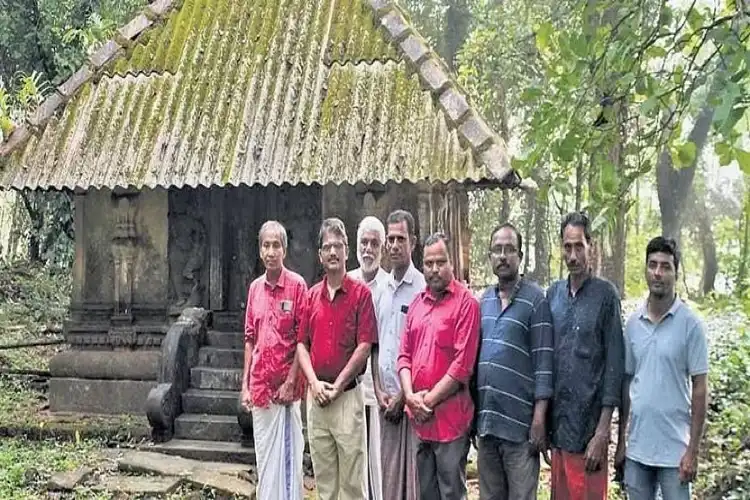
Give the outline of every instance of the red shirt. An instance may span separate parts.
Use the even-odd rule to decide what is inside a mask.
[[[320,380],[333,383],[349,361],[358,344],[363,343],[377,344],[377,322],[371,292],[366,284],[345,276],[340,287],[335,293],[332,302],[327,287],[327,277],[312,287],[307,294],[306,312],[299,333],[298,341],[309,349],[313,369]],[[364,372],[365,366],[358,375]]]
[[[428,289],[421,292],[410,305],[407,314],[405,330],[401,342],[397,365],[398,370],[410,369],[413,391],[431,390],[446,373],[463,385],[458,391],[433,408],[433,417],[423,424],[413,423],[415,431],[423,441],[448,442],[463,436],[470,428],[474,412],[474,405],[468,388],[475,364],[479,345],[480,315],[478,302],[467,288],[454,279],[448,286],[443,297],[436,300]]]
[[[255,279],[251,284],[248,291],[245,325],[245,341],[254,344],[252,362],[248,380],[253,406],[266,407],[271,403],[280,386],[285,382],[295,357],[297,333],[305,306],[306,283],[299,274],[283,268],[275,288],[266,279],[265,274]],[[305,392],[304,377],[300,369],[295,394],[295,400],[300,399]]]

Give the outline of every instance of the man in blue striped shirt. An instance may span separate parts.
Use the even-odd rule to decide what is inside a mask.
[[[536,498],[540,464],[540,452],[546,452],[546,434],[545,423],[548,401],[553,393],[553,334],[550,310],[543,290],[536,284],[522,278],[519,274],[519,266],[522,259],[522,236],[513,225],[506,223],[495,228],[490,238],[489,259],[499,284],[486,289],[481,301],[481,340],[474,389],[477,400],[476,432],[478,436],[478,461],[481,500],[531,500]]]

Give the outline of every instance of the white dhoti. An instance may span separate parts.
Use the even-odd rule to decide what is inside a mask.
[[[369,478],[368,491],[368,497],[372,500],[383,500],[382,488],[383,480],[382,474],[381,449],[381,439],[379,409],[377,405],[366,405],[365,408],[367,423],[365,433],[365,438],[367,442],[368,457],[366,466],[369,470],[365,472]]]
[[[270,404],[269,408],[253,408],[252,413],[258,482],[256,491],[258,500],[302,500],[304,491],[303,480],[303,463],[304,439],[303,435],[300,402],[296,402],[288,406]]]

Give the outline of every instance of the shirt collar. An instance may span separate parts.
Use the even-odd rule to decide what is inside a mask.
[[[337,289],[336,294],[340,291],[343,293],[347,293],[350,283],[355,280],[351,277],[350,277],[348,273],[345,273],[340,287]],[[328,296],[327,287],[327,275],[324,275],[323,280],[323,288],[326,297]]]
[[[417,270],[412,261],[410,261],[409,267],[402,278],[401,282],[396,282],[394,275],[393,270],[388,274],[388,281],[392,287],[396,290],[401,283],[406,283],[412,285],[416,276]]]
[[[519,278],[515,284],[509,298],[509,302],[512,303],[521,289],[524,283],[524,278],[520,275]],[[495,284],[494,289],[495,297],[499,297],[499,284]]]
[[[365,284],[371,288],[387,281],[389,274],[382,267],[378,267],[375,277],[370,281]],[[350,273],[346,273],[352,278],[364,282],[364,273],[361,266]]]
[[[683,303],[679,296],[675,296],[675,298],[672,304],[669,309],[660,320],[660,321],[664,319],[669,316],[674,316]],[[646,319],[650,321],[647,308],[648,304],[648,299],[646,299],[640,307],[639,312],[639,319]]]
[[[581,284],[581,285],[576,292],[576,296],[580,294],[581,292],[592,279],[593,278],[593,274],[590,270],[588,274],[588,275]],[[570,275],[568,275],[566,282],[566,288],[568,295],[568,296],[572,296],[570,286]]]
[[[447,295],[452,296],[456,295],[457,281],[454,277],[449,283],[445,289]],[[425,291],[424,289],[423,294],[424,299],[428,299],[432,301],[436,301],[437,300],[432,294],[431,290],[429,289],[429,285],[426,285]]]
[[[286,268],[282,265],[281,271],[278,279],[275,285],[273,285],[268,281],[267,270],[263,276],[265,285],[271,287],[275,286],[280,288],[284,288],[286,284],[287,272]]]

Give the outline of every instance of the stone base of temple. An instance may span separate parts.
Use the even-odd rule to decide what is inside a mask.
[[[122,414],[143,415],[145,411],[145,404],[148,394],[152,388],[156,386],[156,381],[130,380],[104,380],[72,378],[51,378],[49,382],[49,396],[50,410],[54,412],[71,412],[109,414]]]

